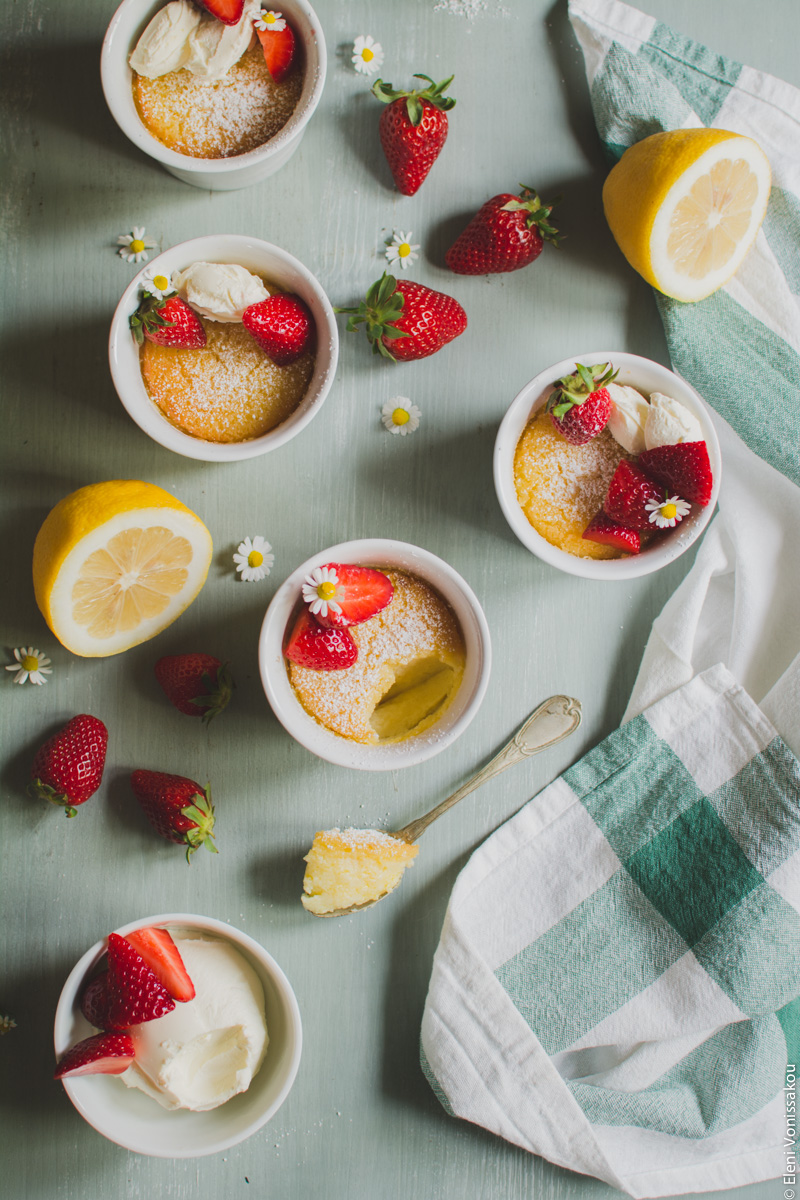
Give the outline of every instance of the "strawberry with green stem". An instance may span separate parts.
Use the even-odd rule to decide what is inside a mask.
[[[101,783],[105,762],[109,732],[103,722],[86,713],[74,717],[37,751],[32,766],[28,792],[32,797],[43,799],[59,807],[64,807],[67,817],[75,817],[77,807],[87,801],[97,790]]]
[[[557,247],[559,243],[558,229],[549,222],[554,205],[543,203],[534,189],[520,184],[521,193],[516,195],[505,193],[494,196],[483,205],[444,256],[447,265],[454,273],[468,275],[508,272],[527,266],[539,256],[546,239]]]
[[[132,789],[150,823],[161,836],[174,843],[186,845],[186,860],[191,864],[191,855],[203,844],[212,852],[217,854],[217,849],[213,842],[215,818],[209,787],[203,788],[188,777],[141,769],[133,772],[131,776]]]
[[[374,96],[387,106],[382,113],[379,124],[380,140],[395,183],[399,191],[405,195],[414,195],[425,179],[444,145],[448,132],[447,112],[453,108],[457,101],[443,94],[452,81],[453,75],[438,84],[425,74],[417,74],[413,77],[423,81],[429,86],[411,91],[395,90],[392,84],[377,80],[372,89]]]
[[[613,381],[618,374],[609,363],[589,366],[577,363],[575,372],[558,380],[555,389],[547,401],[546,408],[554,425],[570,443],[577,445],[585,444],[599,434],[608,422],[612,407],[612,400],[606,385]]]
[[[231,698],[234,683],[228,666],[212,655],[196,652],[163,657],[155,663],[154,673],[165,694],[175,708],[186,715],[201,717],[206,725],[227,706]]]
[[[347,325],[347,331],[357,331],[362,323],[374,353],[394,361],[412,361],[432,355],[463,332],[467,326],[467,314],[455,298],[412,281],[399,280],[385,272],[370,288],[364,300],[356,307],[339,307],[336,312],[350,315]]]
[[[159,298],[144,289],[139,306],[129,319],[129,324],[137,345],[141,346],[145,339],[159,345],[174,348],[203,348],[206,344],[206,334],[200,319],[190,306],[173,291]]]

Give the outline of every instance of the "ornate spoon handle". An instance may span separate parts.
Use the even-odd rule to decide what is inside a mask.
[[[579,727],[582,715],[580,701],[563,695],[557,695],[549,698],[530,715],[511,740],[479,771],[460,788],[423,816],[411,822],[393,835],[410,843],[416,842],[425,830],[437,819],[479,786],[516,764],[563,740]]]

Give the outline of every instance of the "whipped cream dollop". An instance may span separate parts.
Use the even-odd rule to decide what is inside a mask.
[[[175,70],[186,69],[199,79],[211,83],[223,78],[245,52],[254,36],[253,19],[260,9],[260,0],[246,0],[242,16],[236,25],[228,26],[210,14],[201,12],[190,0],[171,0],[154,17],[143,32],[129,60],[130,67],[139,74],[148,78],[156,78]]]
[[[178,1004],[166,1016],[133,1027],[130,1031],[136,1050],[136,1059],[120,1077],[126,1086],[144,1091],[166,1109],[187,1109],[198,1112],[213,1109],[247,1088],[263,1062],[268,1043],[263,987],[252,967],[232,944],[219,939],[172,935],[197,993],[193,1000]]]
[[[608,421],[608,428],[618,443],[631,454],[637,455],[646,449],[645,429],[650,407],[646,398],[636,389],[630,386],[612,383],[607,385],[607,390],[612,400],[611,414]]]
[[[646,448],[651,449],[664,445],[674,445],[682,442],[703,441],[704,437],[702,427],[696,417],[682,404],[673,398],[661,393],[655,392],[650,395],[649,409],[644,431]]]
[[[208,319],[224,323],[241,322],[244,309],[267,298],[270,293],[260,278],[238,264],[209,263],[200,261],[192,264],[185,270],[172,273],[172,283],[181,298],[198,313]]]

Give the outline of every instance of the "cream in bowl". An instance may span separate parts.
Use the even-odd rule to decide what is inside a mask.
[[[485,619],[471,590],[448,565],[419,548],[384,540],[364,541],[335,547],[298,568],[277,593],[264,621],[260,646],[262,681],[275,714],[298,740],[328,760],[365,769],[390,769],[426,759],[457,737],[475,713],[488,679],[490,649]]]
[[[100,1133],[137,1152],[168,1157],[191,1157],[215,1152],[248,1137],[276,1111],[291,1086],[299,1059],[301,1040],[299,1012],[287,979],[265,950],[245,935],[213,919],[179,915],[144,919],[109,935],[84,955],[68,979],[59,1002],[55,1024],[56,1070],[76,1108]]]
[[[136,277],[123,296],[113,318],[109,352],[112,377],[123,404],[142,429],[164,446],[187,456],[212,461],[230,461],[266,453],[293,437],[311,420],[328,393],[336,368],[338,341],[331,305],[317,280],[296,259],[271,244],[231,234],[194,239],[161,254]]]
[[[595,352],[556,364],[535,378],[516,398],[500,427],[495,448],[495,486],[506,517],[520,540],[536,555],[566,571],[594,578],[624,578],[649,573],[677,557],[695,540],[710,519],[719,486],[720,461],[718,441],[705,404],[685,382],[661,365],[622,352],[601,354]]]

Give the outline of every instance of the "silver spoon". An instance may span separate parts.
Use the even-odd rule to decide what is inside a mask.
[[[388,835],[412,844],[416,842],[432,823],[474,790],[507,769],[552,746],[570,736],[579,726],[583,717],[579,700],[563,695],[554,695],[541,704],[533,711],[513,737],[488,763],[457,790],[426,814],[394,832],[385,831]],[[387,891],[369,902],[314,915],[325,917],[343,916],[372,906],[391,893]]]

